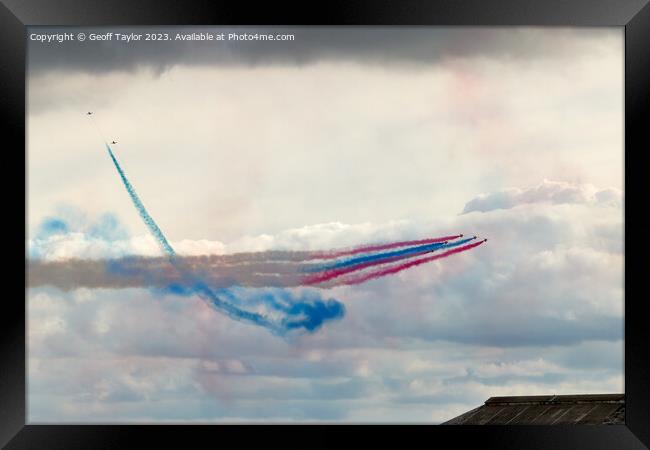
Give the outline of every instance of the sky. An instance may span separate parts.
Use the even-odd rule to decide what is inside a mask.
[[[51,44],[28,40],[28,219],[28,258],[42,260],[97,259],[161,254],[132,205],[105,150],[101,136],[84,114],[91,110],[104,138],[119,142],[112,147],[147,208],[180,255],[198,255],[270,250],[316,250],[459,233],[489,238],[489,242],[469,252],[366,283],[315,291],[345,304],[346,316],[310,333],[283,340],[264,329],[229,319],[194,296],[178,296],[144,288],[106,289],[35,287],[28,288],[28,420],[33,423],[254,422],[439,423],[480,405],[490,396],[623,392],[623,29],[362,27],[317,27],[272,29],[296,35],[294,41],[157,42],[75,41]],[[260,32],[260,28],[99,29],[30,27],[30,33],[85,32]],[[43,225],[55,220],[65,225],[54,231]]]

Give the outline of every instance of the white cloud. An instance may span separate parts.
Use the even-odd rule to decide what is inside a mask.
[[[524,204],[543,203],[566,204],[600,204],[618,207],[622,206],[623,198],[621,190],[613,188],[599,189],[592,185],[557,181],[545,180],[537,186],[525,188],[511,188],[487,194],[482,194],[471,200],[466,204],[462,212],[463,214],[473,212],[485,212],[497,209],[510,209]]]

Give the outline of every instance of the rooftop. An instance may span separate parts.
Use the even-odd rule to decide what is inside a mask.
[[[545,425],[590,424],[594,425],[609,424],[624,424],[625,400],[624,394],[588,394],[586,395],[554,395],[530,396],[491,397],[482,405],[474,409],[443,423],[449,425],[522,425],[526,424]]]

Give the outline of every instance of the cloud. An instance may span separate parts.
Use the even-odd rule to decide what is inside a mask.
[[[68,207],[59,210],[56,217],[46,217],[41,221],[33,238],[28,239],[28,253],[31,259],[43,261],[59,261],[73,258],[94,260],[134,256],[142,256],[153,257],[162,255],[154,238],[148,235],[136,236],[127,236],[117,218],[111,214],[105,213],[96,218],[87,217],[74,208]],[[398,240],[403,237],[412,235],[412,224],[404,220],[378,224],[370,223],[347,224],[334,222],[317,224],[283,230],[274,235],[268,234],[244,235],[228,243],[205,239],[196,240],[184,239],[173,241],[172,245],[180,256],[224,255],[236,253],[259,252],[275,250],[288,251],[321,250],[337,247],[348,247],[364,242],[381,242]]]
[[[48,259],[53,260],[69,258],[70,256],[85,254],[92,258],[101,257],[113,257],[124,254],[130,250],[135,251],[142,249],[141,239],[132,242],[127,239],[127,232],[114,214],[104,213],[95,218],[91,218],[78,209],[71,207],[59,207],[56,216],[45,217],[38,226],[33,238],[28,240],[28,252],[30,259]]]
[[[488,396],[612,392],[623,391],[623,285],[622,208],[620,202],[598,201],[595,194],[605,189],[562,182],[549,182],[540,189],[517,188],[539,203],[524,202],[514,207],[436,219],[436,230],[473,232],[489,238],[488,244],[447,264],[433,264],[409,270],[393,278],[333,289],[327,293],[345,303],[346,317],[310,335],[286,340],[270,337],[266,331],[222,317],[194,296],[161,295],[145,289],[79,289],[66,292],[46,286],[28,289],[29,393],[30,421],[133,422],[159,421],[238,422],[254,421],[301,422],[439,422],[480,405]],[[433,224],[403,222],[382,224],[323,224],[246,238],[236,246],[225,242],[220,249],[271,248],[277,245],[304,246],[311,241],[330,244],[347,243],[351,233],[357,243],[377,240],[383,233],[394,238],[415,238],[430,234]],[[193,242],[194,252],[212,252],[214,246]],[[559,202],[545,200],[564,190],[572,193]],[[79,227],[89,230],[91,221]]]
[[[324,350],[327,361],[309,363],[313,376],[304,371],[296,371],[293,360],[307,361],[310,349],[299,350],[283,359],[290,364],[281,372],[269,373],[261,362],[271,357],[262,353],[231,359],[118,357],[111,355],[86,359],[83,368],[71,364],[69,359],[30,360],[30,421],[89,422],[193,421],[204,422],[246,422],[262,420],[273,422],[312,421],[381,422],[435,422],[445,420],[481,404],[488,396],[608,392],[621,391],[623,376],[614,369],[591,368],[587,370],[576,369],[569,364],[556,365],[548,359],[549,352],[542,352],[539,358],[523,357],[506,353],[495,355],[475,347],[438,347],[418,350],[396,351],[390,349]],[[404,370],[405,363],[414,358],[438,362],[439,367],[412,373]],[[369,376],[357,376],[352,365],[346,368],[346,363],[362,354],[369,369]],[[230,372],[225,368],[227,363],[245,366],[247,371]],[[329,360],[343,369],[333,376],[327,369]],[[205,368],[219,366],[219,370]]]
[[[356,289],[333,289],[333,293],[357,312],[381,324],[376,337],[388,334],[416,337],[430,341],[439,339],[463,342],[518,346],[578,342],[584,339],[618,339],[622,330],[616,326],[622,318],[622,217],[620,203],[583,202],[585,188],[562,182],[545,182],[549,189],[518,189],[519,192],[538,194],[536,198],[548,198],[546,194],[565,190],[582,194],[569,196],[581,200],[573,203],[542,202],[534,205],[525,203],[516,208],[491,210],[482,214],[466,214],[436,226],[438,232],[460,231],[490,238],[489,242],[469,255],[459,255],[452,260],[411,269],[391,279],[369,282]],[[428,224],[401,223],[348,225],[340,224],[313,225],[269,235],[254,236],[218,247],[228,250],[235,248],[270,248],[286,246],[302,247],[311,240],[333,247],[349,244],[351,235],[359,243],[378,241],[381,235],[399,239],[420,238],[431,234],[432,227]],[[123,241],[87,239],[81,234],[71,233],[74,245],[58,234],[44,246],[48,251],[31,252],[43,255],[72,255],[67,249],[72,248],[82,254],[92,247],[100,257],[112,257],[117,249],[127,247]],[[81,263],[87,280],[97,279],[97,271],[103,273],[102,263]],[[39,272],[50,270],[48,264],[35,263],[30,276],[38,286]],[[209,254],[214,245],[193,243],[194,252]],[[396,298],[408,299],[406,309],[394,311]],[[135,285],[125,278],[123,287],[138,286],[140,282],[135,279]],[[432,311],[427,307],[432,301],[436,306]],[[65,270],[58,278],[66,280]],[[97,287],[109,285],[98,281]],[[603,191],[592,187],[591,192]]]
[[[396,65],[425,65],[456,58],[483,58],[529,60],[548,57],[574,58],[585,52],[601,52],[601,38],[616,38],[618,30],[556,29],[551,32],[538,28],[494,28],[368,27],[209,27],[156,27],[155,31],[145,28],[111,28],[112,33],[169,33],[170,41],[139,40],[128,43],[117,41],[68,41],[58,44],[49,44],[29,40],[28,65],[29,73],[33,75],[51,71],[75,71],[97,73],[146,69],[159,73],[177,65],[202,66],[206,65],[231,66],[287,65],[300,66],[327,61]],[[250,33],[288,33],[296,35],[292,41],[175,41],[176,33],[209,32],[216,33]],[[51,27],[30,27],[29,33],[56,33],[69,32],[71,28]],[[75,32],[98,33],[107,33],[104,29],[75,28]]]
[[[622,190],[613,188],[599,189],[591,185],[557,181],[545,180],[537,186],[522,188],[510,188],[491,193],[480,195],[466,203],[462,214],[473,212],[485,212],[497,209],[509,209],[525,204],[542,203],[546,202],[557,204],[601,204],[621,207],[623,200]]]

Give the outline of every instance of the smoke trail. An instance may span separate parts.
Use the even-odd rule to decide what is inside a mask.
[[[385,244],[370,245],[366,245],[344,250],[338,250],[323,252],[313,252],[312,257],[319,259],[333,259],[345,256],[349,256],[357,254],[402,247],[409,246],[435,243],[452,240],[464,236],[461,234],[457,235],[447,236],[435,238],[430,238],[418,240],[404,241]]]
[[[116,259],[98,260],[73,259],[50,261],[33,260],[28,266],[28,279],[30,287],[50,285],[66,290],[74,289],[78,287],[99,288],[114,288],[147,287],[182,291],[180,287],[189,277],[188,273],[213,289],[228,288],[235,286],[265,288],[286,288],[306,286],[317,288],[328,288],[334,285],[330,281],[356,271],[361,271],[373,266],[384,265],[408,258],[412,258],[433,251],[438,251],[463,245],[474,238],[466,238],[426,252],[420,252],[376,260],[337,269],[315,273],[305,276],[305,270],[314,266],[305,261],[266,261],[267,256],[251,254],[188,256],[175,256],[176,265],[169,257],[137,257],[129,256]],[[184,270],[178,270],[179,264]]]
[[[169,256],[169,260],[180,273],[183,281],[185,291],[195,293],[209,300],[211,305],[234,319],[249,322],[267,328],[275,334],[282,335],[293,329],[301,328],[311,331],[316,330],[325,320],[342,317],[344,313],[344,305],[332,299],[325,302],[319,299],[315,302],[307,303],[298,301],[293,303],[292,307],[283,309],[290,316],[296,316],[303,319],[292,318],[291,320],[285,317],[279,324],[271,321],[264,315],[243,310],[223,300],[213,292],[209,286],[182,264],[182,259],[178,259],[175,252],[153,219],[148,213],[127,178],[107,142],[105,142],[109,154],[133,203],[141,217],[164,251]],[[275,302],[268,304],[272,307],[276,306]]]
[[[400,254],[394,256],[377,260],[370,260],[367,262],[355,265],[351,267],[343,267],[336,270],[328,270],[321,274],[314,275],[306,278],[302,281],[307,285],[318,284],[326,282],[352,272],[356,272],[372,266],[393,262],[410,257],[412,257],[437,250],[456,247],[475,239],[474,237],[461,240],[456,242],[444,244],[440,244],[436,247],[427,246],[415,247],[412,249],[427,248],[424,250],[409,252],[391,252]]]
[[[364,274],[348,277],[337,284],[341,285],[350,285],[359,284],[364,282],[370,280],[397,273],[403,270],[449,256],[453,254],[460,253],[483,244],[486,240],[483,240],[472,244],[450,250],[443,253],[428,257],[418,259],[395,265],[391,267]]]
[[[207,296],[214,306],[233,318],[249,321],[255,324],[263,326],[268,328],[275,332],[280,331],[264,317],[258,314],[248,312],[240,309],[222,300],[211,291],[211,289],[198,279],[188,279],[189,275],[185,268],[181,265],[179,260],[175,258],[176,253],[167,240],[151,216],[149,215],[134,189],[130,183],[114,155],[109,145],[105,143],[107,149],[112,160],[135,207],[145,224],[161,246],[164,252],[168,254],[172,263],[179,271],[185,279],[184,281],[189,281],[190,290],[202,296]]]
[[[165,253],[171,256],[176,256],[175,252],[151,216],[149,215],[134,189],[128,180],[113,153],[109,145],[105,143],[107,149],[112,160],[135,207],[145,224],[161,246]]]
[[[142,268],[136,265],[131,283],[141,282],[151,286],[163,285],[162,291],[180,295],[197,294],[215,308],[233,319],[252,323],[266,328],[275,334],[282,335],[293,329],[302,329],[312,332],[320,327],[325,321],[343,317],[345,310],[343,304],[333,299],[322,301],[320,297],[305,295],[298,299],[286,291],[253,294],[252,300],[275,312],[283,314],[279,320],[271,319],[265,314],[245,310],[236,306],[231,302],[242,302],[242,296],[235,295],[233,286],[215,293],[212,286],[205,281],[206,277],[185,259],[179,257],[146,209],[123,171],[107,141],[91,117],[92,122],[103,139],[110,157],[139,215],[166,255],[177,274],[177,281],[171,280],[166,270],[147,271],[146,262]],[[442,248],[459,246],[472,239],[468,239],[450,244],[446,242],[462,235],[362,246],[349,249],[320,252],[282,252],[276,251],[224,256],[221,261],[235,265],[239,263],[253,270],[255,263],[261,272],[252,272],[253,277],[258,277],[257,282],[302,285],[307,284],[298,271],[294,272],[284,263],[289,262],[298,267],[304,266],[303,262],[318,259],[331,259],[404,247],[409,247],[401,250],[372,254],[337,262],[327,265],[308,266],[300,272],[325,272],[319,276],[320,282],[329,280],[376,265],[391,263],[406,258],[410,258]],[[414,260],[372,272],[344,278],[335,284],[354,284],[401,271],[407,268],[473,248],[482,242],[462,247],[431,257]],[[104,272],[118,274],[125,269],[109,261]],[[101,280],[101,276],[91,272],[98,284],[115,280]],[[56,223],[50,226],[57,232],[66,230]],[[226,277],[221,282],[233,282]]]
[[[307,291],[299,292],[297,301],[294,295],[285,289],[256,289],[253,295],[247,295],[247,290],[241,288],[221,289],[219,292],[233,299],[249,304],[269,307],[273,310],[281,312],[283,316],[280,320],[282,327],[288,330],[303,328],[309,331],[316,331],[325,321],[343,317],[345,310],[343,304],[332,299],[322,301],[319,295],[313,292]]]
[[[67,219],[48,217],[40,225],[36,240],[30,243],[30,261],[27,266],[29,287],[50,286],[65,290],[75,289],[80,287],[117,289],[139,287],[146,287],[161,292],[186,292],[183,286],[191,276],[214,290],[239,286],[247,288],[288,288],[306,286],[323,289],[327,289],[338,284],[331,281],[355,271],[362,271],[374,266],[390,264],[403,259],[416,257],[426,253],[464,244],[467,239],[436,246],[415,246],[397,251],[383,252],[334,262],[345,267],[330,270],[331,264],[325,266],[326,270],[314,273],[314,269],[319,270],[323,268],[323,261],[313,262],[313,251],[283,251],[275,250],[219,255],[175,256],[175,265],[169,255],[152,257],[132,256],[104,259],[57,258],[57,246],[64,242],[62,236],[81,230],[92,238],[102,240],[101,247],[110,246],[111,252],[119,252],[123,245],[113,243],[114,239],[126,236],[115,217],[105,214],[98,223],[79,223],[75,215],[78,229],[73,230]],[[242,303],[235,299],[234,303],[243,309]],[[224,298],[226,292],[218,292],[218,296]],[[388,243],[383,246],[393,246],[399,243]],[[372,246],[367,245],[359,248],[368,248]]]
[[[341,261],[326,265],[318,265],[304,269],[307,272],[318,272],[347,267],[369,262],[377,262],[381,260],[410,255],[414,255],[435,250],[444,246],[446,242],[417,246],[395,251],[373,254]]]

